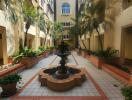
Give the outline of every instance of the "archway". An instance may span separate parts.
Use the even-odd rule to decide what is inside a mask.
[[[7,50],[6,35],[6,31],[5,27],[1,26],[0,27],[0,65],[5,64],[7,64],[8,61]]]

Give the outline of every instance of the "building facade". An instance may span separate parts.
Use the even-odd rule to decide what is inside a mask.
[[[107,27],[104,30],[102,26],[100,26],[100,33],[103,43],[104,49],[111,47],[119,51],[117,56],[118,56],[120,60],[120,64],[124,64],[127,63],[132,62],[132,51],[131,53],[132,48],[131,44],[132,40],[132,12],[132,0],[118,0],[115,2],[112,0],[108,0],[106,3],[106,17],[110,19],[108,20],[111,21],[111,27]],[[98,36],[95,30],[91,36],[90,36],[87,34],[82,36],[82,39],[86,45],[87,49],[92,51],[97,52],[100,50],[98,39]],[[79,43],[81,46],[81,48],[85,48],[80,40]]]
[[[0,25],[0,65],[3,64],[7,64],[8,62],[8,57],[13,55],[19,52],[20,41],[23,45],[24,43],[24,35],[26,30],[25,27],[24,17],[22,16],[20,6],[18,1],[15,1],[11,0],[12,4],[10,3],[16,13],[16,14],[19,18],[18,19],[15,23],[12,23],[10,19],[9,20],[10,14],[7,9],[2,8],[6,5],[4,5],[4,0],[2,0],[0,3],[0,20],[1,18]],[[38,22],[36,21],[34,25],[31,25],[28,31],[27,38],[27,45],[28,47],[34,49],[32,50],[37,50],[39,46],[42,46],[43,44],[44,39],[45,41],[46,32],[45,32],[41,30],[40,29],[37,24]],[[44,20],[48,20],[52,22],[54,21],[54,9],[53,11],[54,5],[54,0],[50,0],[49,2],[45,2],[48,0],[27,0],[27,1],[31,7],[32,5],[37,11],[37,8],[41,8],[42,13],[45,13],[46,15],[44,19]],[[52,44],[52,39],[50,35],[51,34],[48,34],[46,40],[46,46],[51,46]]]
[[[63,30],[60,35],[62,35],[63,40],[67,41],[68,43],[68,41],[72,42],[71,35],[70,33],[69,35],[69,31],[70,27],[72,27],[74,25],[74,21],[71,19],[76,19],[76,1],[78,0],[55,0],[55,21],[62,24]]]

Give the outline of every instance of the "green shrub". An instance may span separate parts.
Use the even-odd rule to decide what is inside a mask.
[[[35,51],[32,51],[32,49],[25,47],[26,48],[22,48],[18,54],[13,57],[13,64],[19,63],[23,57],[36,57],[37,55]]]
[[[91,54],[95,56],[97,56],[98,55],[96,51],[89,51],[90,53]]]
[[[20,82],[21,78],[22,79],[20,75],[18,74],[12,74],[7,76],[6,76],[2,78],[0,78],[0,84],[2,85],[6,85],[7,84]]]
[[[51,50],[55,49],[54,48],[52,45],[50,48],[49,46],[50,50]]]
[[[125,100],[132,100],[132,86],[125,86],[125,87],[121,89],[123,96],[125,96]]]
[[[32,50],[32,49],[26,47],[22,49],[19,53],[20,54],[25,56],[23,57],[36,57],[36,53],[33,51]]]
[[[19,63],[24,56],[23,54],[17,54],[19,55],[15,55],[13,58],[13,64],[15,64]]]
[[[41,46],[38,48],[39,51],[43,52],[47,49],[45,47]]]
[[[100,50],[97,54],[97,56],[98,56],[106,61],[111,60],[114,58],[115,58],[116,54],[117,54],[118,50],[113,49],[109,47],[105,50],[101,51]]]
[[[130,72],[129,68],[125,66],[121,66],[120,69],[128,73],[130,73]]]

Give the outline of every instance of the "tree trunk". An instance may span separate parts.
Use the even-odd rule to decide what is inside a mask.
[[[96,27],[97,34],[98,32],[98,38],[99,36],[98,40],[100,44],[101,50],[102,52],[103,50],[103,45],[100,34],[97,28]]]
[[[85,49],[87,49],[85,44],[83,40],[81,39],[81,35],[79,35],[81,41]]]
[[[78,35],[76,31],[75,36],[75,48],[78,48]]]
[[[25,34],[25,38],[24,41],[25,39],[24,43],[24,47],[28,46],[27,45],[27,35],[28,29],[27,29]]]
[[[78,48],[78,43],[79,45],[78,40],[78,23],[79,19],[78,21],[79,18],[78,12],[79,13],[78,5],[79,7],[78,0],[76,0],[76,24],[75,37],[75,48]]]
[[[54,46],[58,44],[56,44],[56,39],[54,39]]]
[[[61,36],[62,36],[61,38],[63,42],[63,34],[63,32]]]
[[[89,41],[89,51],[88,52],[90,56],[90,50],[91,52],[90,45],[90,37],[88,43]]]
[[[47,37],[47,33],[46,35],[43,45],[44,43],[44,48],[46,43]]]

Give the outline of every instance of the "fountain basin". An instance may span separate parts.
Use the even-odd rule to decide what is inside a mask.
[[[81,85],[86,78],[85,73],[86,73],[84,68],[79,69],[77,68],[67,67],[72,70],[69,71],[76,71],[72,73],[74,74],[69,75],[69,77],[65,79],[56,79],[53,74],[53,73],[57,71],[57,67],[52,67],[54,68],[42,69],[40,70],[39,75],[39,81],[41,82],[41,86],[46,86],[51,89],[57,91],[65,91],[73,88],[73,87]],[[74,69],[76,70],[73,70]]]

